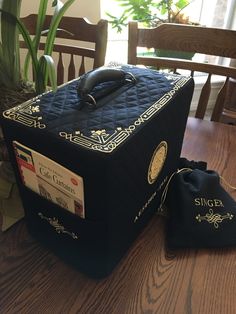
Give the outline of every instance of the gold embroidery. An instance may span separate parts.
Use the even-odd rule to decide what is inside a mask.
[[[96,140],[97,140],[101,143],[105,143],[107,138],[110,135],[108,134],[107,134],[105,129],[103,129],[101,130],[94,131],[93,129],[91,132],[91,137],[95,139]]]
[[[167,150],[168,146],[166,141],[162,141],[157,147],[154,152],[151,159],[148,170],[148,182],[149,184],[153,184],[156,180],[165,162],[167,154]]]
[[[166,176],[162,182],[160,184],[157,189],[151,196],[144,205],[138,212],[136,216],[135,217],[133,222],[136,223],[146,209],[156,196],[159,191],[161,190],[168,179],[168,176]],[[157,211],[161,211],[163,210],[159,207]]]
[[[198,198],[195,198],[194,201],[195,206],[210,207],[224,207],[223,202],[219,199],[209,199],[202,197]]]
[[[199,213],[196,217],[196,220],[199,222],[206,221],[211,224],[213,224],[216,229],[219,228],[219,223],[223,223],[221,222],[226,219],[232,220],[234,216],[233,214],[228,213],[224,215],[222,215],[218,213],[214,213],[212,208],[210,208],[208,213],[204,216],[201,216]]]
[[[59,223],[58,219],[54,217],[52,218],[51,218],[44,216],[40,211],[38,214],[40,218],[46,220],[51,226],[55,228],[55,231],[59,234],[64,233],[62,234],[67,234],[73,238],[73,239],[77,240],[79,238],[74,232],[70,232],[66,230],[64,226]]]
[[[164,106],[170,101],[175,93],[188,82],[191,78],[175,76],[173,74],[170,78],[169,74],[164,76],[171,81],[172,89],[151,106],[143,113],[128,127],[123,129],[120,127],[116,128],[110,135],[106,130],[93,130],[88,137],[78,130],[72,133],[68,133],[63,130],[59,132],[59,136],[64,138],[64,139],[73,143],[92,150],[100,151],[104,153],[110,153],[113,151],[131,135],[136,129],[138,127],[150,119]],[[40,111],[40,105],[39,107],[40,98],[45,94],[52,91],[47,91],[47,92],[32,99],[18,106],[4,112],[3,115],[5,118],[10,119],[29,127],[43,129],[47,127],[42,121],[42,116],[39,115]],[[65,83],[58,88],[60,88],[69,83]],[[72,81],[79,80],[76,79]]]
[[[39,115],[40,111],[40,108],[38,104],[40,100],[38,99],[42,96],[41,95],[13,108],[7,110],[3,112],[3,116],[8,119],[13,120],[26,126],[29,127],[37,128],[42,129],[46,128],[45,124],[41,122],[42,118],[43,117]]]
[[[60,132],[59,135],[67,140],[68,140],[73,143],[90,149],[100,151],[106,153],[108,153],[112,151],[118,146],[120,141],[122,140],[124,135],[126,139],[127,135],[127,134],[123,132],[120,132],[121,128],[117,128],[112,134],[108,134],[104,129],[102,133],[101,130],[95,131],[93,129],[90,136],[85,136],[82,132],[78,131],[76,131],[73,133]]]
[[[36,106],[31,106],[32,113],[33,112],[40,112],[39,106],[38,105]]]
[[[106,130],[92,130],[90,136],[86,136],[78,130],[72,133],[68,133],[63,131],[59,132],[59,136],[63,137],[67,140],[73,143],[84,147],[93,150],[100,151],[104,153],[110,153],[113,151],[122,143],[142,124],[152,118],[162,107],[168,103],[175,93],[188,82],[190,78],[174,76],[170,78],[173,80],[173,89],[167,93],[151,106],[143,113],[128,127],[123,129],[119,127],[110,135]]]

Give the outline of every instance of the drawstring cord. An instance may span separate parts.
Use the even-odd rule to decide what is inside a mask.
[[[231,185],[232,184],[229,184],[227,180],[222,176],[220,176],[220,178],[227,187],[233,190],[236,190],[236,187]]]
[[[164,211],[163,206],[165,202],[167,195],[170,183],[175,175],[185,171],[193,171],[193,169],[189,168],[182,168],[172,173],[167,182],[162,193],[161,198],[160,207],[159,205],[158,212],[160,214],[164,214]],[[236,187],[231,185],[227,181],[223,176],[219,176],[222,181],[227,187],[231,189],[236,190]]]
[[[163,213],[163,206],[166,199],[170,183],[172,179],[175,175],[185,171],[191,171],[194,169],[188,168],[182,168],[172,173],[167,182],[162,193],[161,197],[161,201],[158,211],[159,213]]]

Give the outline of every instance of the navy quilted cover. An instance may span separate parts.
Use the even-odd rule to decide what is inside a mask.
[[[144,126],[147,121],[152,118],[171,101],[176,95],[178,90],[182,88],[189,80],[189,78],[173,74],[167,74],[145,68],[140,68],[132,66],[123,66],[122,69],[133,74],[137,80],[136,84],[131,84],[109,95],[109,100],[94,110],[89,109],[87,106],[81,106],[81,100],[77,92],[80,79],[77,79],[59,88],[56,93],[50,92],[44,94],[24,104],[7,111],[4,113],[5,117],[34,128],[45,129],[49,132],[67,139],[69,134],[76,134],[87,138],[91,137],[92,132],[99,130],[105,130],[108,135],[114,134],[114,131],[121,132],[135,124],[136,130]],[[101,89],[105,89],[114,82],[106,82],[95,87],[93,91],[94,97]]]
[[[56,93],[48,92],[18,106],[4,112],[1,122],[18,183],[25,210],[28,229],[33,236],[70,264],[92,277],[103,277],[109,274],[150,219],[159,208],[161,212],[161,196],[169,177],[178,167],[184,133],[193,90],[193,79],[173,74],[166,74],[153,70],[131,66],[123,66],[122,70],[130,72],[136,77],[136,84],[126,84],[98,101],[98,108],[90,109],[86,104],[82,105],[77,93],[80,78],[60,87]],[[76,214],[36,193],[23,184],[16,159],[13,145],[14,141],[37,152],[76,174],[83,179],[84,214],[83,218]],[[97,85],[92,91],[93,97],[110,87],[115,82],[107,82]]]
[[[45,123],[50,126],[50,122],[57,119],[58,121],[63,120],[63,126],[66,131],[72,131],[79,128],[83,134],[87,134],[91,130],[103,128],[109,132],[114,130],[118,127],[126,128],[131,124],[152,104],[156,102],[173,88],[173,84],[180,80],[180,76],[172,76],[164,75],[156,71],[151,71],[148,69],[143,69],[132,67],[123,67],[123,70],[131,72],[137,78],[137,83],[118,96],[118,97],[110,98],[108,103],[94,110],[89,110],[84,106],[81,110],[79,104],[80,100],[77,91],[79,80],[74,81],[60,88],[57,93],[50,93],[41,97],[40,102],[40,106],[43,110]],[[106,88],[107,83],[102,83],[93,91],[96,96],[96,90]]]

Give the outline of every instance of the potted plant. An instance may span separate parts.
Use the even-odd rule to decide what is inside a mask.
[[[31,98],[36,95],[44,92],[47,88],[47,82],[49,81],[52,89],[56,90],[57,86],[56,73],[54,62],[51,56],[58,26],[62,17],[68,8],[75,0],[67,0],[63,2],[58,0],[41,0],[39,4],[37,21],[36,26],[36,35],[32,39],[25,26],[20,19],[21,0],[2,0],[0,3],[0,114],[5,110],[15,106]],[[10,208],[14,213],[15,218],[14,222],[6,217],[4,221],[11,221],[10,225],[16,221],[22,217],[21,205],[18,196],[10,192],[15,190],[14,176],[12,170],[0,125],[0,182],[9,193],[6,197],[4,205],[14,197],[16,208]],[[50,2],[54,8],[54,14],[49,29],[45,31],[47,36],[44,54],[38,57],[38,50],[46,14]],[[21,34],[26,44],[28,51],[24,66],[21,66],[20,60],[19,39],[19,34]],[[32,63],[34,75],[34,81],[29,81],[28,74],[30,59]],[[6,229],[10,226],[6,223],[2,228]],[[0,212],[0,229],[1,229],[1,211]],[[6,214],[5,210],[3,215],[8,215],[8,209]]]
[[[195,25],[198,23],[191,22],[188,16],[184,13],[184,9],[188,7],[193,1],[187,0],[116,0],[122,8],[124,8],[123,12],[120,17],[115,16],[108,12],[106,14],[109,16],[112,27],[118,31],[116,32],[121,32],[123,28],[127,26],[129,19],[134,20],[139,22],[142,26],[147,27],[155,27],[163,23],[171,23],[190,24]],[[168,57],[173,57],[185,59],[191,59],[194,54],[192,53],[185,53],[174,51],[170,51],[158,49],[155,52],[157,56]]]
[[[56,71],[52,57],[52,52],[58,26],[63,15],[69,7],[75,0],[67,0],[63,2],[59,0],[40,0],[38,11],[38,16],[36,26],[36,33],[33,39],[31,38],[26,28],[20,19],[21,0],[2,0],[0,3],[0,78],[0,114],[5,110],[29,99],[36,95],[44,92],[47,88],[47,82],[49,81],[52,89],[55,91],[57,87]],[[19,34],[21,34],[28,48],[28,52],[24,66],[21,66],[20,61],[19,38]],[[54,14],[49,29],[43,31],[43,27],[47,10],[49,3],[54,7]],[[41,37],[42,31],[47,34],[44,54],[38,57],[38,49]],[[29,81],[28,76],[29,64],[30,60],[32,61],[34,81]],[[4,152],[2,155],[0,148],[0,161],[2,156],[6,156]],[[0,142],[3,140],[0,127]],[[0,145],[1,148],[5,145]]]
[[[41,0],[39,4],[37,21],[36,26],[36,33],[33,39],[31,38],[26,28],[20,19],[21,0],[2,0],[0,7],[0,11],[1,15],[0,22],[1,39],[0,46],[0,87],[1,95],[5,95],[4,99],[0,98],[0,108],[2,112],[8,106],[14,106],[15,102],[13,98],[14,92],[21,103],[25,98],[29,98],[33,94],[39,94],[46,91],[48,79],[53,90],[56,90],[56,72],[52,56],[53,47],[58,26],[62,17],[68,8],[75,0],[68,0],[64,3],[59,0]],[[50,1],[54,9],[54,15],[50,27],[47,31],[47,36],[44,54],[38,57],[38,48],[40,41],[47,8]],[[19,32],[27,45],[28,53],[23,67],[20,63],[19,40]],[[29,63],[31,59],[34,75],[34,81],[29,81],[28,77]],[[7,99],[10,98],[10,103]]]

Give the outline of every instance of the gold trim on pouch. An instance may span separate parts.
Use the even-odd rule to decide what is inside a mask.
[[[223,220],[230,219],[228,220],[232,220],[234,216],[233,214],[227,213],[224,215],[222,215],[218,213],[214,213],[213,209],[211,208],[210,208],[208,213],[207,214],[202,216],[202,215],[199,214],[195,217],[198,222],[206,221],[210,224],[213,224],[214,228],[218,229],[219,228],[219,224],[223,222]]]

